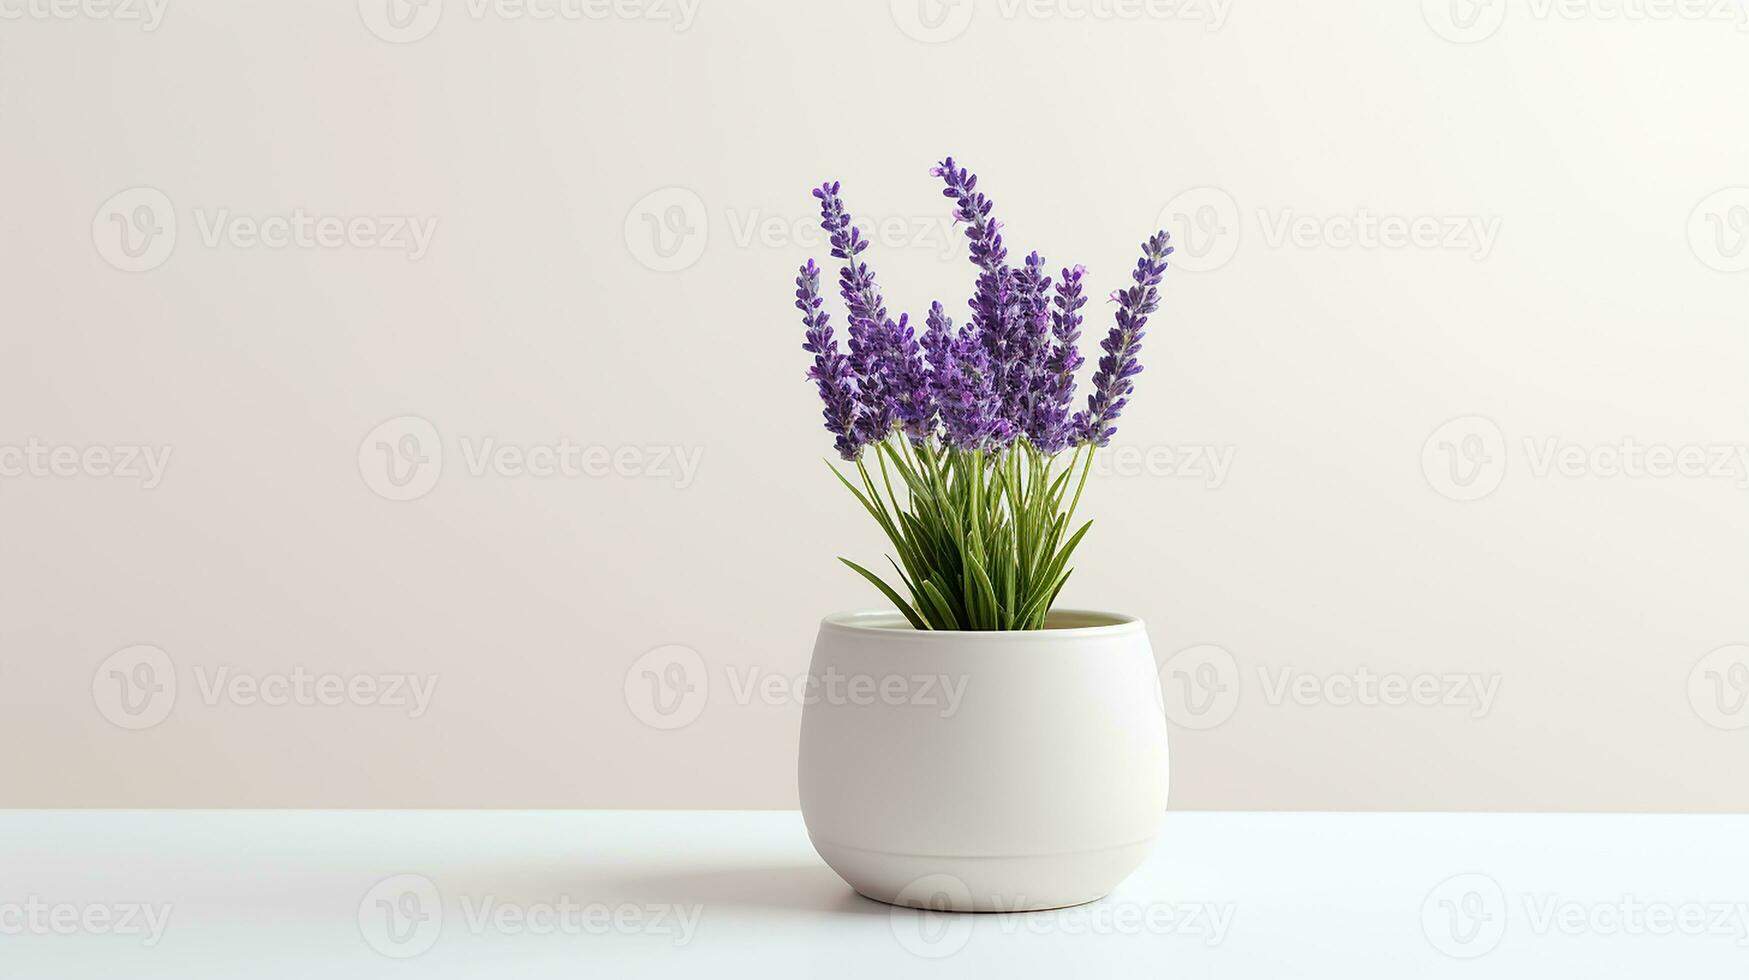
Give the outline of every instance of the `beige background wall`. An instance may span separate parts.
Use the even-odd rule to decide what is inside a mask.
[[[1488,2],[744,2],[684,0],[387,7],[381,2],[0,2],[0,542],[0,804],[100,806],[791,807],[798,704],[769,688],[803,672],[818,615],[877,601],[833,556],[879,557],[876,533],[830,478],[790,296],[795,265],[819,249],[808,187],[833,176],[876,238],[870,255],[897,309],[962,304],[972,279],[926,167],[949,152],[981,172],[1016,245],[1089,266],[1096,296],[1120,284],[1139,240],[1164,219],[1182,245],[1137,395],[1085,504],[1097,518],[1066,601],[1145,615],[1162,663],[1173,727],[1174,805],[1189,808],[1742,810],[1749,807],[1749,305],[1749,13],[1740,4]]]

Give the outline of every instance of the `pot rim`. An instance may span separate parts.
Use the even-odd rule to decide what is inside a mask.
[[[1037,630],[964,631],[960,630],[915,630],[897,610],[862,609],[841,611],[821,618],[821,629],[864,636],[875,635],[898,642],[952,644],[958,638],[976,638],[979,642],[1019,643],[1127,635],[1145,631],[1145,624],[1139,617],[1099,610],[1075,609],[1054,609],[1048,614],[1046,628]],[[1077,624],[1072,626],[1049,626],[1052,620],[1068,620]]]

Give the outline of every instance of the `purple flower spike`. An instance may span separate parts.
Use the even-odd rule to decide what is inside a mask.
[[[1148,316],[1158,309],[1158,286],[1167,267],[1167,258],[1173,251],[1169,233],[1162,230],[1143,243],[1143,253],[1133,274],[1134,285],[1114,293],[1112,298],[1119,304],[1115,325],[1100,346],[1106,353],[1099,361],[1087,407],[1074,418],[1076,436],[1081,441],[1105,447],[1116,430],[1112,424],[1119,417],[1133,389],[1133,377],[1142,371],[1138,356]]]
[[[989,216],[994,204],[987,196],[975,190],[977,177],[964,168],[957,168],[952,157],[948,157],[931,170],[931,175],[942,178],[946,185],[942,195],[956,200],[955,219],[967,224],[966,235],[970,242],[970,259],[983,271],[990,273],[1005,267],[1007,253],[1000,234],[1000,224]]]
[[[965,331],[966,339],[983,344],[991,386],[998,401],[997,418],[1004,423],[992,433],[997,447],[1005,446],[1018,431],[1016,407],[1024,396],[1023,388],[1015,383],[1023,353],[1020,336],[1021,290],[1016,273],[1006,265],[1007,251],[1001,235],[1001,224],[990,216],[994,202],[976,189],[977,177],[947,157],[930,172],[944,181],[943,195],[956,200],[955,220],[965,223],[971,261],[981,270],[970,303],[972,318]]]
[[[914,442],[923,442],[933,432],[936,409],[930,390],[929,374],[920,346],[906,314],[901,314],[897,322],[887,321],[886,332],[888,344],[885,354],[886,385],[893,401],[896,418]]]
[[[857,257],[869,246],[842,203],[839,181],[825,182],[812,192],[820,202],[821,226],[828,236],[832,256],[844,261],[839,276],[840,292],[849,312],[849,359],[857,384],[859,407],[856,423],[858,438],[864,443],[883,440],[896,424],[903,423],[918,439],[924,434],[933,412],[925,397],[927,389],[914,335],[902,317],[897,324],[889,318],[872,269]]]
[[[891,343],[888,333],[874,321],[863,319],[854,322],[849,332],[849,364],[854,375],[858,397],[858,411],[856,425],[859,441],[866,443],[879,441],[889,433],[896,421],[896,403],[890,387],[890,377],[887,369],[888,353]]]
[[[1062,270],[1050,316],[1053,345],[1050,350],[1039,386],[1040,390],[1028,435],[1035,445],[1050,456],[1068,447],[1075,435],[1069,424],[1069,408],[1074,396],[1075,376],[1083,362],[1078,346],[1083,318],[1080,311],[1088,301],[1083,294],[1084,268],[1079,265]]]
[[[1023,268],[1017,275],[1016,328],[1013,334],[1013,362],[1004,404],[1004,415],[1014,423],[1017,429],[1030,434],[1035,416],[1045,393],[1042,386],[1050,350],[1051,307],[1050,292],[1052,281],[1045,273],[1045,260],[1035,250],[1026,257]]]
[[[835,447],[843,459],[856,459],[863,447],[855,431],[857,405],[848,361],[840,350],[819,294],[819,268],[811,258],[801,269],[796,281],[796,308],[802,312],[806,331],[803,349],[816,356],[807,376],[815,382],[825,406],[823,414],[826,428],[835,435]]]
[[[990,373],[988,356],[982,344],[965,329],[954,335],[952,323],[939,303],[932,303],[923,344],[930,367],[930,392],[941,419],[944,443],[951,448],[969,451],[989,448],[992,442],[1008,434],[1006,423],[998,414],[999,404]]]
[[[886,320],[887,314],[873,271],[856,257],[868,247],[868,242],[854,225],[839,196],[840,182],[833,181],[822,184],[811,193],[820,201],[821,225],[829,240],[832,256],[845,262],[840,274],[840,290],[848,308],[851,323],[866,319],[878,324]]]

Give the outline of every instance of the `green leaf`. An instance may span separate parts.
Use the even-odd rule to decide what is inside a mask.
[[[840,557],[840,561],[861,575],[878,588],[906,617],[916,630],[929,630],[929,626],[903,598],[883,580],[874,573],[846,558]]]
[[[922,584],[924,594],[932,608],[939,618],[948,624],[945,628],[955,630],[962,629],[959,619],[955,616],[951,604],[934,582],[926,580]]]

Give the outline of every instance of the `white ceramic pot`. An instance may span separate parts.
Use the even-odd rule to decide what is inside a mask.
[[[1065,907],[1102,898],[1143,861],[1164,817],[1168,790],[1166,728],[1157,673],[1144,625],[1135,618],[1095,612],[1055,611],[1043,630],[1000,632],[915,631],[896,612],[847,613],[823,619],[816,641],[801,731],[799,778],[801,807],[817,853],[856,891],[881,902],[959,911],[1016,911]]]

